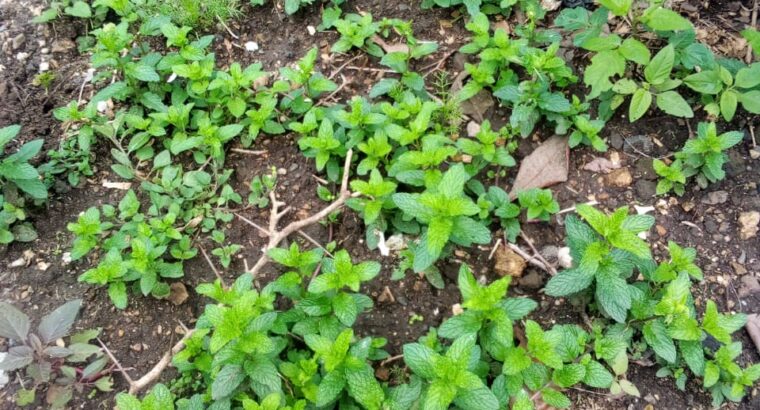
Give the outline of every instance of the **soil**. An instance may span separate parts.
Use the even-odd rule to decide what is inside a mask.
[[[622,206],[653,206],[657,226],[648,236],[657,258],[665,255],[668,240],[697,249],[706,280],[694,291],[698,307],[708,298],[717,301],[723,309],[760,314],[760,296],[746,291],[743,284],[760,273],[760,239],[740,240],[738,217],[741,212],[760,211],[760,161],[750,158],[751,135],[731,151],[727,179],[702,191],[691,186],[683,197],[653,197],[655,181],[650,159],[662,157],[681,147],[698,122],[648,116],[632,124],[618,116],[603,130],[612,148],[606,157],[616,154],[634,179],[629,185],[613,187],[604,176],[581,169],[598,154],[586,149],[572,150],[569,180],[552,188],[563,209],[594,199],[607,211]],[[117,202],[124,192],[103,187],[101,182],[120,180],[111,171],[106,147],[96,159],[96,175],[72,190],[62,183],[47,207],[36,210],[31,217],[40,237],[31,244],[15,243],[0,251],[0,300],[9,301],[37,319],[65,301],[80,297],[85,301],[76,329],[102,328],[101,338],[133,376],[143,374],[177,341],[180,322],[190,327],[207,302],[191,290],[197,285],[216,278],[202,256],[186,262],[183,282],[190,297],[180,305],[150,298],[130,297],[130,306],[121,312],[113,307],[104,290],[77,283],[77,276],[93,265],[92,259],[66,264],[64,256],[73,241],[65,226],[90,206]],[[82,86],[90,58],[69,47],[86,29],[81,22],[65,19],[48,26],[30,23],[32,12],[44,6],[40,0],[0,0],[0,126],[22,124],[22,141],[44,137],[45,150],[55,148],[64,134],[60,123],[52,117],[52,109],[94,94],[89,84]],[[359,334],[387,337],[389,354],[398,354],[402,345],[415,340],[452,314],[452,306],[460,301],[455,281],[458,264],[466,261],[477,275],[494,280],[490,246],[460,250],[439,264],[447,286],[439,291],[411,273],[401,281],[389,280],[397,260],[366,249],[362,221],[351,211],[344,211],[331,226],[313,225],[305,232],[322,244],[334,240],[357,260],[379,260],[383,267],[381,275],[362,290],[376,300],[374,310],[360,317],[356,329]],[[358,69],[337,70],[353,56],[327,56],[330,45],[337,37],[334,32],[309,34],[306,26],[318,26],[321,19],[318,4],[290,18],[269,5],[254,9],[244,8],[245,17],[228,25],[235,38],[223,26],[213,29],[218,64],[261,62],[266,70],[275,70],[295,61],[314,45],[321,49],[321,71],[347,82],[338,98],[366,93],[382,73]],[[322,207],[316,193],[318,181],[313,161],[300,154],[293,135],[258,140],[254,148],[268,151],[263,155],[229,154],[227,161],[235,167],[234,189],[247,196],[246,182],[274,167],[278,168],[278,197],[294,209],[282,224]],[[682,393],[671,379],[656,379],[656,366],[632,366],[627,375],[640,391],[642,398],[610,398],[600,392],[570,391],[576,409],[641,409],[646,408],[693,409],[710,408],[710,398],[691,381]],[[421,10],[415,1],[356,0],[343,7],[345,12],[368,11],[376,17],[412,19],[417,38],[440,42],[440,51],[419,64],[431,65],[467,41],[459,14],[444,9]],[[548,278],[545,272],[529,267],[521,279],[514,281],[509,293],[534,297],[541,305],[529,317],[543,324],[582,322],[578,312],[568,300],[548,298],[538,290]],[[684,2],[690,15],[703,17],[696,25],[710,33],[720,30],[733,35],[747,24],[745,10],[753,2],[699,2]],[[225,230],[230,241],[244,247],[223,276],[228,283],[258,258],[265,241],[257,230],[236,219]],[[523,227],[538,249],[563,245],[564,231],[561,215],[554,223],[527,223]],[[114,394],[100,394],[87,401],[73,400],[74,408],[111,408]],[[56,76],[49,91],[31,84],[45,60]],[[742,363],[759,362],[760,358],[744,329],[736,333],[744,346]],[[11,398],[18,384],[12,383],[0,392],[0,408],[15,408]],[[729,408],[760,409],[760,398],[756,387],[741,404]],[[243,216],[262,224],[268,220],[267,209],[244,210]],[[518,156],[526,155],[549,133],[522,142]],[[268,265],[256,281],[257,287],[265,284],[280,272]],[[748,129],[758,118],[737,118],[727,129]],[[353,67],[379,67],[376,60],[361,57],[351,62]],[[454,74],[462,59],[455,55],[443,67]],[[743,55],[723,41],[715,47],[729,54]],[[496,124],[507,112],[494,108],[488,114]],[[121,377],[115,374],[115,393],[128,387]],[[258,43],[259,51],[249,52],[241,46],[250,40]],[[12,41],[23,33],[25,40],[14,50]],[[23,267],[8,267],[21,257],[27,261]],[[507,189],[515,171],[499,184]],[[394,300],[377,301],[390,290]],[[725,197],[725,202],[708,201],[714,197]],[[165,371],[164,381],[173,375]]]

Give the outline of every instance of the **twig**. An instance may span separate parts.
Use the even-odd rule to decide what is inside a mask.
[[[397,73],[393,70],[368,67],[347,66],[343,68],[345,69],[357,71],[377,72],[388,73]]]
[[[750,123],[749,128],[749,130],[753,146],[753,147],[757,147],[757,145],[754,130],[754,124],[752,123]]]
[[[263,155],[268,153],[268,151],[266,150],[251,150],[240,148],[231,148],[230,150],[233,152],[249,155]]]
[[[502,239],[500,238],[498,238],[493,248],[489,254],[488,259],[489,260],[491,260],[499,247],[501,243]]]
[[[212,270],[219,280],[221,284],[224,289],[228,289],[223,278],[221,274],[217,269],[206,252],[203,246],[198,245],[198,246],[202,253],[209,266]]]
[[[332,73],[331,72],[330,76],[327,78],[331,80],[336,76],[347,66],[354,61],[363,56],[361,53],[349,59]]]
[[[185,341],[193,334],[194,330],[189,330],[180,321],[180,325],[186,330],[185,334],[170,350],[165,353],[159,361],[155,364],[153,368],[137,380],[133,380],[128,374],[120,363],[104,343],[99,339],[97,339],[104,351],[113,362],[119,372],[122,374],[129,385],[129,394],[135,394],[151,384],[159,377],[161,373],[170,363],[172,356],[176,355],[184,346]]]
[[[751,16],[751,22],[750,27],[755,29],[758,15],[758,0],[755,0]],[[752,62],[752,46],[748,42],[746,55],[745,60],[746,63],[749,64]]]
[[[565,213],[574,212],[576,209],[576,205],[571,206],[571,207],[560,210],[556,215],[560,215]],[[585,203],[585,204],[590,206],[594,206],[599,204],[599,202],[595,200],[593,200]]]
[[[300,230],[305,227],[318,222],[342,206],[352,195],[348,187],[349,173],[353,152],[350,148],[346,155],[341,186],[340,193],[336,200],[318,212],[305,219],[292,222],[281,230],[277,230],[277,225],[282,218],[290,209],[289,207],[283,211],[279,211],[279,207],[285,204],[277,200],[273,190],[269,193],[272,205],[268,230],[269,238],[269,242],[262,250],[262,255],[256,263],[248,272],[255,277],[258,273],[270,260],[268,255],[268,251],[276,247],[291,234]]]
[[[505,242],[508,247],[516,253],[523,257],[527,262],[532,264],[537,267],[549,273],[550,273],[549,268],[536,258],[530,255],[516,245],[508,242]]]
[[[430,65],[423,67],[420,71],[424,71],[432,66],[433,68],[426,72],[423,76],[423,78],[427,78],[431,74],[441,69],[450,56],[454,54],[457,50],[456,49],[448,52],[441,58],[436,62]]]
[[[521,229],[520,236],[529,246],[534,253],[534,256],[540,260],[548,269],[548,272],[554,277],[557,273],[556,268],[547,261],[546,260],[535,247],[533,243],[529,237]]]
[[[117,370],[121,373],[126,380],[130,386],[134,384],[134,382],[118,360],[115,357],[111,351],[101,339],[97,338],[97,340],[103,350],[115,365]]]
[[[321,100],[314,106],[319,106],[327,103],[328,102],[336,95],[348,84],[348,80],[341,74],[342,82],[333,92],[324,98],[319,99]]]
[[[195,330],[193,329],[185,333],[185,334],[170,350],[166,352],[153,368],[139,379],[130,383],[129,394],[135,394],[151,384],[159,377],[161,373],[171,362],[171,358],[184,348],[186,340],[191,337]]]
[[[239,36],[232,32],[232,31],[217,14],[216,16],[220,23],[226,30],[234,39],[239,40]]]
[[[404,355],[402,354],[398,355],[396,355],[388,358],[382,361],[380,364],[381,367],[393,362],[396,361],[400,360],[404,358]]]
[[[297,233],[305,239],[324,251],[326,255],[332,257],[333,255],[324,247],[317,241],[303,231],[298,229]],[[269,235],[269,231],[247,218],[244,217],[238,213],[234,213],[234,215],[241,219],[241,220],[257,229],[265,235]]]

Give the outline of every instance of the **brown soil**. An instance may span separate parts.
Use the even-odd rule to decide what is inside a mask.
[[[632,185],[621,188],[610,187],[601,176],[580,169],[597,154],[585,149],[572,151],[570,181],[552,188],[563,209],[594,198],[607,210],[629,205],[654,206],[658,228],[648,236],[658,258],[665,253],[668,240],[698,249],[699,261],[707,278],[694,293],[700,306],[708,297],[719,302],[721,307],[747,313],[760,311],[757,295],[743,295],[739,264],[752,276],[760,272],[760,239],[739,240],[738,213],[760,209],[760,162],[749,158],[748,151],[752,144],[749,138],[731,151],[727,180],[704,191],[690,188],[684,198],[653,198],[654,183],[650,157],[659,157],[679,148],[696,126],[665,117],[647,117],[632,125],[622,118],[611,122],[603,133],[634,177]],[[191,297],[180,306],[150,298],[130,297],[130,305],[124,312],[113,308],[104,290],[77,283],[77,278],[93,261],[65,264],[62,255],[70,249],[72,238],[65,225],[90,206],[118,202],[123,192],[102,187],[102,182],[119,180],[109,169],[109,157],[106,148],[96,161],[96,176],[75,189],[64,189],[54,196],[47,208],[37,210],[32,217],[40,238],[31,244],[15,243],[0,252],[0,300],[9,301],[38,318],[65,301],[81,297],[85,303],[76,328],[103,328],[101,338],[134,376],[144,373],[180,337],[175,331],[180,321],[190,327],[207,302],[191,290],[200,283],[212,281],[215,277],[202,257],[186,262],[184,282]],[[39,8],[40,2],[0,1],[0,66],[0,126],[22,124],[22,140],[45,138],[45,150],[56,147],[63,134],[60,124],[52,116],[52,109],[77,99],[89,59],[72,49],[59,53],[43,54],[57,40],[74,40],[85,31],[82,24],[66,20],[47,27],[31,24],[28,2]],[[397,262],[393,257],[383,258],[363,245],[363,224],[353,212],[346,210],[332,226],[314,225],[305,231],[322,244],[334,240],[349,251],[354,260],[379,260],[383,266],[382,274],[362,290],[377,300],[387,286],[396,302],[377,302],[374,310],[359,319],[357,333],[387,337],[389,353],[398,354],[402,345],[424,335],[430,326],[438,326],[460,299],[455,283],[456,269],[462,260],[471,265],[475,273],[494,280],[488,247],[460,251],[440,265],[447,286],[441,291],[411,274],[401,282],[390,281],[390,273]],[[292,63],[315,45],[323,50],[322,71],[330,75],[352,56],[325,57],[331,43],[338,37],[333,33],[308,34],[306,27],[320,24],[320,12],[316,5],[290,18],[269,6],[245,10],[245,18],[228,25],[240,38],[235,41],[224,28],[217,27],[214,45],[219,65],[260,61],[268,71]],[[231,153],[227,160],[235,169],[234,188],[245,196],[247,182],[274,166],[285,173],[279,176],[278,196],[296,210],[288,217],[295,218],[322,206],[316,195],[317,181],[313,161],[302,156],[292,135],[258,141],[255,148],[268,150],[268,155],[256,156]],[[650,402],[658,409],[710,408],[710,399],[692,381],[682,393],[670,379],[655,379],[656,367],[632,366],[628,377],[641,390],[642,398],[611,399],[598,392],[571,392],[576,409],[642,409]],[[420,10],[416,2],[373,0],[350,1],[343,11],[370,11],[374,16],[413,19],[416,37],[441,43],[439,53],[420,64],[428,65],[466,41],[461,21],[446,25],[454,18],[449,10]],[[510,293],[533,296],[541,305],[530,317],[545,324],[582,322],[571,303],[546,297],[538,290],[542,284],[516,280]],[[258,257],[265,242],[256,230],[236,219],[227,229],[228,239],[245,247],[223,275],[228,282]],[[539,249],[549,245],[562,246],[565,231],[560,223],[526,224],[525,229]],[[366,93],[378,76],[366,71],[342,71],[348,82],[340,97]],[[740,25],[741,12],[725,12],[710,1],[707,12],[697,0],[692,2],[699,12],[712,15],[708,27]],[[31,85],[42,58],[49,62],[57,77],[49,92]],[[625,139],[642,134],[654,140],[653,149],[643,152],[627,149]],[[81,408],[111,408],[113,394],[97,394],[89,401],[73,401]],[[760,358],[744,330],[737,333],[745,348],[741,358],[744,363],[759,362]],[[711,205],[703,203],[710,191],[728,191],[727,203]],[[13,383],[0,394],[0,408],[13,408],[12,393],[16,388]],[[247,210],[243,216],[264,224],[268,216],[266,210]],[[760,408],[756,389],[736,408]],[[270,265],[256,281],[260,286],[279,273]],[[31,251],[32,255],[26,267],[8,268],[9,264]],[[248,41],[257,41],[261,50],[252,54],[238,47]],[[11,50],[11,40],[23,32],[27,39],[19,49]],[[377,66],[377,61],[361,58],[352,63],[355,67]],[[545,282],[546,273],[530,268],[524,273]],[[525,140],[519,153],[529,152],[538,142]],[[754,118],[737,118],[731,128],[743,127]],[[125,390],[126,382],[115,374],[115,391]],[[507,113],[495,109],[494,122]],[[514,176],[512,171],[501,185],[506,187]],[[17,59],[18,53],[29,53],[25,62]],[[93,92],[88,85],[84,89],[85,99]],[[422,321],[410,321],[413,315],[422,317]],[[39,261],[50,265],[40,270]],[[452,58],[445,67],[455,66]]]

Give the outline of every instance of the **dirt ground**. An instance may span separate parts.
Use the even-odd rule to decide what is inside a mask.
[[[748,131],[745,140],[731,151],[727,179],[705,190],[690,188],[682,198],[654,198],[655,176],[650,162],[681,147],[698,122],[649,116],[632,125],[625,119],[612,120],[603,132],[612,148],[605,156],[618,155],[624,168],[606,176],[582,170],[598,154],[586,149],[572,150],[569,181],[552,188],[563,209],[593,199],[608,211],[620,206],[652,206],[657,225],[648,236],[658,258],[665,254],[668,240],[696,248],[706,279],[695,292],[698,304],[711,297],[723,308],[746,313],[760,313],[760,295],[751,290],[760,272],[760,239],[740,240],[739,213],[760,210],[760,161],[749,156],[752,140]],[[191,290],[198,284],[215,279],[203,257],[186,262],[184,282],[191,297],[179,306],[158,299],[133,297],[127,310],[115,310],[103,289],[77,283],[77,276],[93,264],[87,260],[66,264],[64,256],[73,241],[65,226],[90,206],[117,202],[124,192],[103,187],[101,182],[119,180],[110,170],[107,143],[99,146],[96,175],[73,189],[61,181],[47,208],[39,209],[31,216],[40,238],[31,244],[15,243],[0,252],[0,300],[9,301],[37,318],[65,301],[81,297],[85,302],[76,328],[103,328],[101,338],[134,376],[144,373],[177,341],[179,321],[190,327],[206,302]],[[45,150],[55,148],[63,135],[61,124],[52,117],[52,109],[93,93],[89,85],[81,85],[90,58],[77,53],[74,40],[86,30],[82,23],[65,20],[48,26],[31,24],[32,11],[43,7],[40,1],[0,0],[0,126],[22,124],[22,140],[45,138]],[[460,301],[455,279],[460,261],[468,262],[476,274],[495,279],[489,246],[460,251],[439,264],[447,286],[441,291],[410,274],[399,283],[389,279],[397,260],[366,250],[362,222],[352,211],[345,211],[332,226],[312,225],[306,232],[322,243],[335,240],[350,252],[354,260],[380,260],[383,272],[363,290],[376,300],[375,309],[360,318],[356,328],[359,334],[388,337],[390,354],[397,354],[404,343],[414,341],[451,314],[451,306]],[[289,18],[269,5],[244,11],[246,16],[228,27],[241,38],[233,39],[223,27],[214,31],[218,64],[262,62],[266,70],[275,70],[296,60],[315,44],[326,51],[337,36],[333,33],[308,34],[306,27],[321,23],[317,5]],[[258,141],[255,148],[269,151],[267,155],[254,156],[231,153],[228,160],[235,167],[234,184],[237,191],[247,195],[246,182],[274,167],[280,169],[278,196],[296,210],[290,217],[320,207],[313,161],[301,156],[292,134]],[[691,381],[681,393],[671,379],[656,379],[656,367],[633,366],[627,376],[640,389],[642,398],[610,399],[600,392],[570,392],[577,409],[709,409],[711,399]],[[461,22],[450,10],[420,10],[416,1],[357,0],[348,2],[343,11],[370,11],[374,16],[413,19],[416,37],[440,42],[440,51],[420,64],[427,65],[466,42]],[[728,39],[747,24],[742,7],[751,7],[752,0],[742,2],[691,1],[683,6],[706,36],[722,33],[712,44],[720,51],[734,52]],[[533,296],[541,306],[529,317],[544,324],[580,322],[576,309],[566,301],[546,297],[539,291],[547,279],[545,272],[528,268],[521,278],[513,282],[511,294]],[[229,281],[243,270],[244,260],[255,262],[265,241],[256,230],[236,220],[227,229],[228,239],[245,247],[224,275]],[[555,223],[528,224],[525,228],[538,249],[564,245],[562,218]],[[340,96],[363,95],[378,78],[375,72],[346,72],[349,82]],[[45,61],[57,75],[49,92],[30,83]],[[112,408],[113,394],[100,394],[86,402],[74,401],[77,408]],[[760,362],[759,356],[744,330],[737,333],[744,346],[742,362]],[[756,387],[741,404],[731,408],[760,409],[760,398]],[[331,73],[351,56],[339,56],[330,61],[322,58],[322,72]],[[530,152],[548,132],[539,137],[521,142],[519,158]],[[737,118],[729,128],[748,130],[758,118]],[[13,408],[11,388],[0,391],[0,408]],[[244,216],[263,223],[268,217],[266,210],[247,210]],[[256,281],[261,286],[279,273],[270,265]],[[237,46],[255,40],[261,48],[252,54]],[[378,62],[360,58],[352,65],[369,68]],[[377,301],[387,286],[396,301]],[[487,114],[496,122],[507,113],[496,108]],[[119,375],[114,375],[116,392],[127,386]],[[454,56],[444,67],[456,75],[457,64]],[[513,169],[499,185],[507,188],[515,173]],[[8,267],[20,257],[27,261],[23,267]]]

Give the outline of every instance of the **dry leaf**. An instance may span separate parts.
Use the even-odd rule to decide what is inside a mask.
[[[113,189],[128,190],[132,187],[132,183],[128,182],[117,182],[103,181],[102,186],[106,188]]]
[[[409,48],[407,44],[401,43],[388,44],[379,36],[376,35],[372,37],[372,41],[376,43],[387,53],[400,52],[405,53],[409,53]]]
[[[170,285],[170,295],[166,298],[171,302],[176,305],[180,305],[186,301],[188,297],[188,293],[184,284],[180,282],[175,282]]]
[[[603,157],[596,157],[590,162],[585,165],[582,169],[596,173],[602,173],[606,174],[616,169],[618,169],[622,166],[619,164],[609,160]]]
[[[567,181],[568,177],[569,152],[568,141],[567,137],[553,136],[544,142],[529,155],[523,159],[509,195],[514,198],[518,192],[534,188],[542,188],[550,186],[560,182]]]

